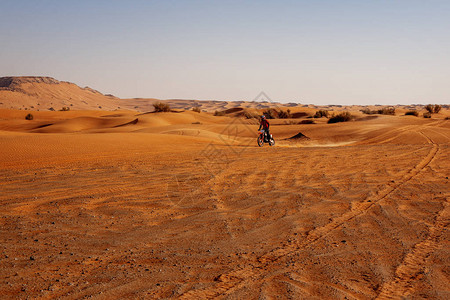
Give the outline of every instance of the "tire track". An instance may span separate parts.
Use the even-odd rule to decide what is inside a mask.
[[[416,244],[412,249],[405,257],[401,264],[396,268],[395,275],[393,280],[384,284],[379,293],[377,299],[401,299],[405,297],[414,290],[413,282],[420,278],[424,271],[424,264],[429,256],[439,247],[439,239],[450,224],[450,211],[448,205],[448,200],[447,198],[443,208],[437,215],[435,224],[430,229],[428,238]],[[419,132],[427,139],[430,144],[437,145],[433,141],[422,132]],[[433,130],[432,130],[434,133],[439,133]]]
[[[442,136],[447,140],[450,140],[450,137],[443,133],[435,130],[430,130],[433,132]]]
[[[438,248],[441,237],[450,224],[450,211],[448,205],[448,201],[436,218],[436,222],[430,229],[429,236],[423,241],[415,245],[411,251],[407,254],[401,264],[396,268],[395,275],[393,280],[384,284],[376,299],[403,299],[414,290],[414,281],[418,280],[424,272],[425,267],[424,265],[428,257]]]
[[[294,243],[279,247],[257,258],[255,262],[249,262],[249,264],[239,269],[233,271],[227,274],[222,274],[218,280],[219,283],[201,290],[192,290],[182,295],[182,298],[212,298],[225,295],[228,295],[241,288],[256,282],[265,282],[274,276],[267,276],[268,271],[266,270],[271,264],[275,263],[282,258],[310,246],[347,222],[367,212],[369,209],[378,204],[419,174],[433,161],[437,154],[439,149],[439,145],[435,143],[426,135],[420,132],[427,140],[432,147],[428,153],[415,167],[411,169],[400,179],[396,185],[388,185],[379,195],[376,199],[367,199],[363,202],[355,204],[352,210],[335,219],[326,225],[317,228],[310,231],[305,239],[298,243]]]
[[[399,128],[393,129],[379,135],[360,142],[357,144],[363,144],[382,143],[395,139],[403,133],[415,127],[419,126],[421,125],[407,125],[409,126],[404,126]],[[389,137],[392,133],[393,134],[395,135],[393,137]],[[388,137],[387,139],[382,139],[386,137]]]
[[[439,120],[423,125],[409,125],[394,129],[388,131],[382,134],[377,136],[360,142],[365,144],[369,143],[370,144],[375,142],[376,143],[384,144],[396,139],[397,138],[404,133],[409,131],[413,129],[416,129],[426,127],[437,127],[445,123],[447,121],[445,120]],[[389,137],[383,140],[383,138],[392,135],[390,134],[394,134],[394,136]]]
[[[399,130],[397,134],[387,139],[380,141],[380,144],[385,144],[390,142],[396,139],[406,132],[407,132],[417,126],[415,125],[410,125],[412,126],[407,126],[400,130]]]

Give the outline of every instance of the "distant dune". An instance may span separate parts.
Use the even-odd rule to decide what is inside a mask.
[[[119,107],[118,98],[111,95],[108,96],[88,87],[82,88],[72,83],[60,81],[50,77],[2,77],[0,80],[0,108],[30,110],[61,110],[64,106],[72,110],[85,110],[100,109],[113,110]]]
[[[164,100],[152,98],[141,98],[121,99],[109,94],[104,94],[89,87],[82,88],[73,83],[62,81],[49,77],[42,77],[26,76],[24,77],[0,77],[0,109],[11,109],[41,111],[47,111],[67,109],[74,110],[129,110],[143,112],[150,112],[154,110],[153,106],[154,102],[163,102],[169,104],[172,109],[183,110],[190,110],[197,108],[205,112],[222,112],[228,115],[239,116],[244,116],[248,113],[253,114],[269,108],[278,108],[289,109],[292,113],[294,118],[302,118],[318,109],[324,109],[334,111],[340,111],[344,110],[358,112],[362,109],[379,109],[380,105],[366,106],[360,106],[356,105],[350,106],[334,105],[320,106],[309,104],[271,102],[267,101],[236,101],[168,99]],[[424,110],[424,105],[395,105],[399,112],[404,112],[411,109]],[[448,104],[442,107],[448,108]]]

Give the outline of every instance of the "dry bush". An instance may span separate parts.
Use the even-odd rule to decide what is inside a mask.
[[[197,107],[193,107],[192,110],[193,111],[199,113],[201,112],[201,110],[199,106],[195,106]]]
[[[270,108],[268,109],[264,111],[263,110],[263,115],[265,115],[267,119],[274,119],[278,117],[278,114],[276,110],[272,108]]]
[[[437,104],[433,105],[431,104],[429,104],[425,106],[425,109],[431,114],[435,113],[439,113],[442,108],[442,106]]]
[[[156,112],[170,112],[171,110],[169,105],[165,103],[159,102],[153,104],[154,110]]]
[[[405,115],[412,115],[418,117],[419,115],[419,113],[415,110],[410,110],[406,112]]]
[[[244,117],[248,119],[257,119],[259,118],[259,114],[250,112],[248,111],[244,111],[243,114]]]
[[[303,120],[298,123],[299,124],[314,124],[316,123],[312,120],[308,119],[307,120]]]
[[[361,110],[362,113],[371,115],[372,114],[392,115],[395,115],[395,108],[393,107],[386,107],[381,109],[375,110],[371,110],[367,108]]]
[[[214,113],[214,116],[224,116],[225,114],[225,112],[223,111],[217,111],[217,109]]]
[[[329,112],[326,110],[319,110],[314,114],[313,118],[319,118],[324,117],[328,118],[329,116]]]
[[[287,111],[284,111],[280,109],[278,112],[278,117],[283,119],[290,118],[291,118],[292,114],[291,116],[291,112],[290,109],[287,109]]]
[[[431,113],[429,112],[427,112],[423,114],[423,117],[426,118],[431,118]]]
[[[395,115],[395,108],[393,107],[387,107],[389,108],[384,108],[378,111],[380,112],[377,113],[384,115]]]
[[[442,108],[443,107],[438,104],[432,105],[434,104],[429,104],[424,108],[431,114],[436,114],[440,112]]]
[[[328,123],[332,123],[345,122],[352,120],[354,117],[348,112],[342,112],[336,115],[333,115],[328,121]]]
[[[25,119],[28,120],[33,120],[34,116],[33,118],[33,115],[30,113],[26,115]]]
[[[70,107],[61,107],[63,108],[59,111],[70,111]]]
[[[281,109],[278,110],[273,108],[269,108],[264,111],[263,112],[267,119],[275,119],[279,118],[280,119],[284,119],[291,118],[292,116],[290,109],[288,109],[285,111]]]

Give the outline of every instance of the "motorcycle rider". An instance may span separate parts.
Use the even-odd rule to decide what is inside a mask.
[[[265,137],[265,139],[267,142],[270,138],[269,126],[270,126],[269,122],[267,120],[265,115],[262,115],[261,117],[259,129],[257,130],[261,130],[261,127],[264,131]]]

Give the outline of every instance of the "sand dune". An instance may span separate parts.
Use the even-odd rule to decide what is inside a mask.
[[[169,104],[172,109],[181,110],[191,110],[195,107],[205,112],[223,112],[228,115],[241,116],[244,112],[257,113],[270,108],[277,109],[290,110],[294,118],[303,118],[314,113],[318,109],[333,111],[348,111],[359,114],[362,109],[376,110],[383,107],[379,105],[365,106],[349,106],[336,105],[318,106],[311,104],[287,103],[280,103],[276,101],[261,100],[235,101],[201,100],[167,99],[141,98],[121,99],[109,94],[104,95],[98,91],[88,87],[82,88],[73,83],[60,81],[50,77],[37,77],[28,76],[24,77],[0,77],[0,109],[16,109],[32,111],[39,111],[60,110],[64,108],[72,110],[124,110],[144,112],[154,111],[153,104],[157,102],[163,102]],[[417,110],[421,113],[425,112],[424,105],[395,105],[397,113],[402,115],[409,110]],[[444,105],[447,110],[449,105]]]
[[[55,133],[74,132],[92,129],[103,128],[114,128],[128,125],[132,125],[137,124],[138,119],[116,118],[106,118],[84,117],[78,117],[78,118],[56,122],[57,123],[49,123],[37,126],[33,131],[43,133]]]
[[[0,206],[0,294],[7,298],[60,298],[75,299],[92,296],[101,299],[142,298],[234,298],[357,299],[426,298],[445,299],[450,297],[448,280],[449,232],[450,123],[447,109],[430,119],[402,116],[380,116],[366,119],[360,112],[358,121],[326,125],[326,118],[316,120],[316,124],[297,124],[298,120],[272,120],[271,130],[277,141],[276,146],[259,148],[256,144],[257,123],[242,117],[229,117],[243,111],[231,108],[228,116],[216,116],[202,112],[143,113],[134,111],[35,111],[33,121],[26,120],[24,110],[0,110]],[[301,133],[310,139],[288,139]]]
[[[119,108],[118,98],[111,96],[106,96],[95,90],[88,87],[82,88],[72,83],[68,82],[59,81],[50,77],[0,77],[0,108],[11,109],[36,110],[60,110],[64,107],[74,110],[100,109],[113,110]]]

